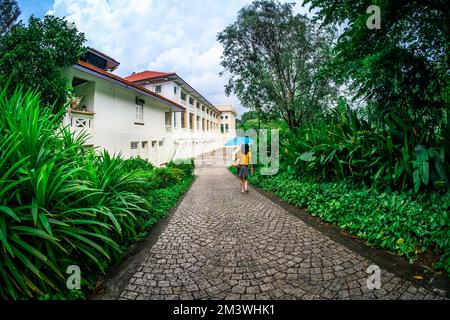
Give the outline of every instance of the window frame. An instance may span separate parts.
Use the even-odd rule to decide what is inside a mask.
[[[139,141],[131,141],[130,144],[130,149],[133,150],[139,150]],[[132,146],[136,145],[135,146],[135,147]]]
[[[136,97],[136,101],[135,118],[135,124],[144,124],[144,108],[145,100],[138,97]]]

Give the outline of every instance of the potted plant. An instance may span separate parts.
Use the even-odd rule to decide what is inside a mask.
[[[81,111],[80,106],[80,104],[83,98],[82,96],[69,96],[69,102],[71,111],[72,110]]]

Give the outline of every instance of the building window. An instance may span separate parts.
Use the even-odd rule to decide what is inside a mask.
[[[143,123],[143,106],[141,105],[137,105],[136,108],[136,122],[139,123]]]
[[[142,105],[142,107],[145,103],[145,100],[141,99],[138,97],[136,97],[136,105]]]
[[[205,108],[206,107],[202,106],[202,112],[206,111],[205,110]]]
[[[176,129],[177,125],[177,113],[173,113],[173,123],[175,124],[173,124]]]
[[[165,112],[165,125],[167,126],[171,126],[172,124],[172,113],[170,112]]]
[[[221,133],[224,133],[224,124],[221,124]]]
[[[186,101],[186,92],[185,94],[182,90],[181,95],[181,99],[184,101]]]
[[[138,149],[138,146],[139,142],[131,142],[130,145],[131,149],[134,150]]]
[[[177,88],[178,87],[174,86],[174,94],[177,95]]]
[[[136,122],[142,124],[143,122],[143,108],[145,101],[142,99],[138,99],[140,98],[136,97]]]
[[[225,132],[228,133],[229,133],[229,125],[227,124],[225,124]]]
[[[155,92],[157,93],[161,93],[162,88],[161,85],[157,85],[156,87],[155,85]]]
[[[185,117],[186,112],[182,112],[181,115],[181,126],[182,128],[186,128],[186,122],[185,124],[186,120],[185,122],[186,118],[185,120],[186,115]]]
[[[194,114],[190,113],[189,114],[189,129],[194,129]]]
[[[162,147],[163,145],[163,141],[159,141],[159,147]]]
[[[191,96],[189,99],[189,104],[193,105],[194,104],[194,100]]]
[[[157,144],[157,141],[152,141],[152,148],[156,148]]]
[[[142,141],[141,146],[142,144],[142,149],[146,149],[148,145],[148,141]]]
[[[225,119],[228,119],[228,116],[225,116]]]

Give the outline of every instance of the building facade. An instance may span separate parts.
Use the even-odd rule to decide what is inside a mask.
[[[220,132],[224,140],[228,140],[233,138],[236,137],[236,119],[237,113],[233,106],[231,105],[216,105],[216,107],[220,112],[221,113],[220,118]]]
[[[235,132],[235,113],[225,110],[229,130],[220,130],[225,118],[222,113],[223,106],[216,107],[176,74],[146,71],[123,78],[110,73],[120,65],[116,60],[94,49],[90,49],[84,58],[75,65],[64,72],[72,85],[75,98],[65,118],[65,124],[76,131],[84,131],[89,134],[88,147],[107,150],[112,153],[119,153],[126,158],[139,156],[159,166],[173,160],[189,158],[221,147],[226,139]]]

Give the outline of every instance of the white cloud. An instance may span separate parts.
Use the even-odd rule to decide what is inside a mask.
[[[218,76],[222,69],[219,64],[222,48],[216,41],[216,35],[235,20],[237,13],[244,5],[249,4],[251,0],[192,0],[188,1],[170,0],[55,0],[51,13],[74,22],[79,30],[85,33],[89,45],[117,59],[121,64],[117,71],[119,75],[126,76],[134,72],[148,70],[175,72],[190,84],[213,104],[233,103],[241,114],[244,110],[235,97],[227,97],[224,92],[224,86],[228,79]]]

